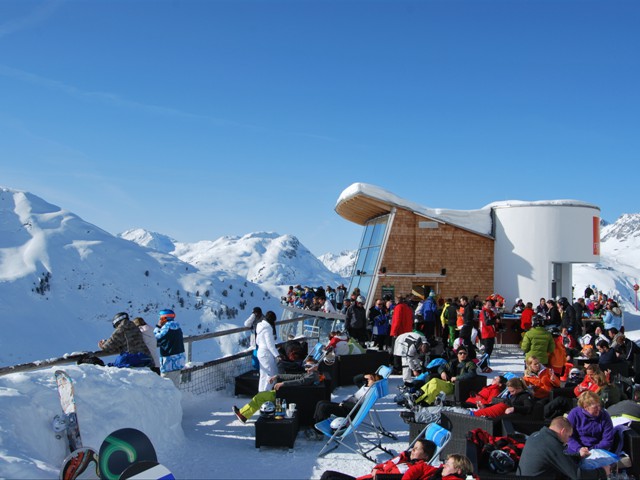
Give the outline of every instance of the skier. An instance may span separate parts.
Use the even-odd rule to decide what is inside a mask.
[[[164,309],[159,312],[159,320],[154,330],[154,336],[156,337],[160,351],[160,364],[161,376],[170,378],[177,387],[180,385],[180,370],[184,368],[186,361],[185,350],[183,340],[183,334],[178,322],[175,321],[175,313],[169,309]]]
[[[126,312],[120,312],[115,315],[112,320],[112,324],[115,329],[109,339],[103,339],[98,342],[99,348],[108,353],[118,354],[119,356],[115,364],[117,366],[151,366],[153,362],[150,351],[144,341],[142,334],[136,325],[130,321],[129,316]],[[125,362],[133,362],[128,364]]]

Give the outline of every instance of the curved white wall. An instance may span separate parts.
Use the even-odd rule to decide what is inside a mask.
[[[512,306],[517,296],[536,305],[540,297],[549,298],[552,294],[552,281],[554,277],[554,264],[560,264],[562,281],[557,284],[557,294],[571,299],[571,263],[594,263],[599,261],[599,231],[600,211],[597,206],[581,203],[536,202],[535,204],[493,206],[495,237],[495,262],[494,283],[495,291],[505,297],[508,309]]]

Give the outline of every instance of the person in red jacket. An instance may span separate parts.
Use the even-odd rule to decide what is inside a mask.
[[[523,332],[527,331],[531,328],[532,324],[532,319],[535,314],[533,307],[532,302],[527,302],[525,307],[523,311],[521,312],[520,327]]]
[[[490,373],[493,371],[489,366],[489,361],[495,344],[497,315],[494,308],[494,303],[492,299],[487,299],[484,304],[479,316],[481,342],[484,347],[484,353],[479,363],[483,373]]]
[[[413,330],[413,309],[407,304],[404,296],[398,295],[396,298],[396,304],[393,309],[390,333],[392,339],[392,343],[391,347],[393,352],[395,349],[395,343],[398,336]],[[402,368],[402,357],[394,355],[393,360],[394,370],[397,372],[401,372]]]
[[[425,479],[437,472],[438,469],[428,464],[429,461],[436,451],[437,447],[432,441],[424,439],[419,439],[414,444],[412,448],[389,460],[375,466],[368,475],[357,477],[357,480],[367,480],[374,479],[378,473],[393,474],[401,474],[403,479],[407,478],[416,479]],[[334,471],[326,471],[321,475],[321,480],[356,480],[356,477]]]
[[[484,387],[478,392],[470,396],[466,401],[467,404],[471,406],[481,408],[485,406],[491,405],[493,399],[505,390],[507,381],[506,377],[500,376],[496,376],[489,385]]]
[[[479,478],[473,474],[474,470],[473,465],[469,458],[460,454],[450,454],[442,465],[433,472],[427,470],[426,468],[431,466],[423,464],[415,467],[403,475],[402,480],[458,480],[465,479],[471,476],[475,479]]]

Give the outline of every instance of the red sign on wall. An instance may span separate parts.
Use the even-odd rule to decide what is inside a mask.
[[[593,255],[600,255],[600,218],[595,216],[593,218]]]

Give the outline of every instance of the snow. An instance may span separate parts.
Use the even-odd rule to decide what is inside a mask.
[[[3,333],[0,337],[0,364],[7,365],[95,349],[98,340],[111,334],[110,316],[121,310],[148,318],[165,306],[175,303],[179,321],[187,334],[202,333],[197,326],[223,330],[241,325],[255,304],[278,312],[277,287],[319,279],[311,285],[340,284],[343,280],[324,269],[293,236],[265,232],[182,245],[163,235],[134,229],[118,238],[68,212],[33,195],[0,187],[0,314],[3,319]],[[196,396],[180,393],[171,382],[150,372],[85,365],[64,367],[75,381],[80,426],[85,444],[97,449],[108,434],[124,426],[144,430],[156,447],[160,461],[181,478],[318,478],[324,470],[335,470],[354,475],[366,474],[373,464],[341,448],[321,459],[317,458],[322,442],[308,441],[301,432],[293,450],[254,447],[254,420],[242,425],[230,411],[233,404],[240,406],[249,399],[232,397],[231,390]],[[0,376],[0,478],[56,478],[65,453],[64,440],[56,439],[50,427],[53,416],[61,412],[52,368]],[[639,216],[627,215],[602,229],[601,260],[597,265],[573,265],[575,296],[580,296],[587,284],[621,300],[628,337],[640,340],[640,317],[635,308],[634,286],[640,276]],[[360,189],[390,202],[484,233],[489,216],[487,207],[471,212],[429,209],[403,200],[379,188],[356,183],[342,194],[353,195]],[[384,425],[399,437],[385,444],[398,452],[408,446],[408,427],[401,420],[391,395],[378,404]],[[522,372],[522,354],[492,358],[493,373]],[[217,318],[210,312],[248,300],[247,310],[240,309],[236,318]],[[51,290],[44,295],[34,294],[32,288],[43,279],[45,268],[52,273]],[[206,349],[206,360],[234,352],[237,345],[226,344]],[[197,292],[210,291],[203,310],[193,308]],[[336,400],[353,393],[354,387],[340,387],[333,393]],[[176,289],[185,296],[185,308],[176,305]],[[395,393],[400,377],[392,377],[390,391]]]
[[[326,470],[334,470],[356,476],[367,474],[374,464],[342,447],[321,458],[316,457],[324,443],[306,439],[302,428],[293,449],[271,447],[255,448],[255,415],[244,425],[232,413],[232,405],[240,407],[250,399],[245,397],[235,398],[230,390],[200,395],[179,392],[170,380],[164,379],[149,371],[87,365],[73,365],[64,368],[74,381],[80,427],[84,445],[98,449],[106,435],[120,428],[135,428],[144,432],[155,446],[159,460],[179,478],[200,479],[273,479],[317,479]],[[55,367],[32,372],[11,374],[0,378],[0,478],[57,478],[59,468],[65,456],[65,439],[56,439],[50,425],[54,415],[61,412],[54,379]],[[377,406],[383,425],[397,436],[397,440],[385,439],[384,446],[398,453],[409,444],[409,429],[399,416],[400,409],[392,400],[401,382],[401,376],[391,376],[389,395],[380,400]],[[523,373],[523,355],[502,350],[497,344],[492,360],[493,376],[508,372]],[[640,315],[628,311],[625,315],[629,338],[640,340]],[[356,391],[354,386],[336,388],[331,399],[339,401]],[[390,457],[380,451],[378,462]]]
[[[303,429],[298,435],[294,449],[267,447],[255,449],[254,424],[257,414],[245,424],[238,421],[232,411],[232,405],[242,406],[249,398],[234,398],[228,391],[196,396],[179,392],[170,381],[150,372],[88,365],[64,367],[74,381],[80,428],[84,445],[98,450],[104,438],[111,432],[121,428],[135,428],[144,432],[155,446],[159,461],[169,468],[178,478],[271,479],[319,478],[324,470],[335,470],[354,475],[363,475],[371,469],[372,463],[342,447],[321,458],[316,457],[324,443],[305,439]],[[34,372],[8,375],[0,378],[0,432],[0,478],[57,478],[59,468],[65,456],[65,439],[56,439],[50,425],[54,415],[61,412],[54,379],[55,367]],[[388,439],[383,444],[396,452],[406,448],[409,441],[408,427],[398,416],[399,407],[391,400],[402,380],[394,375],[390,380],[390,394],[377,404],[383,425],[398,436],[398,441]],[[338,387],[333,394],[336,400],[352,394],[356,387]],[[379,462],[391,458],[380,451]]]

